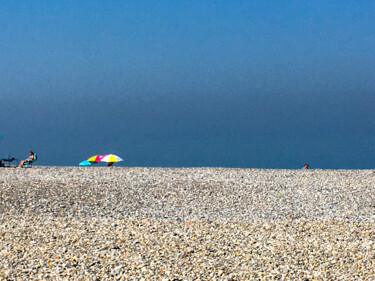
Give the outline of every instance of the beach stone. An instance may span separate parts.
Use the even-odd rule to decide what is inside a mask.
[[[0,169],[0,280],[231,280],[375,280],[375,172],[368,170],[274,170],[252,169],[196,168],[59,167],[36,166],[29,169]]]

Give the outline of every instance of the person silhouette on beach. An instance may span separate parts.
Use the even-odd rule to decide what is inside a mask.
[[[305,166],[301,169],[307,170],[308,168],[309,170],[309,165],[307,163],[303,165]]]
[[[19,167],[20,167],[22,168],[26,162],[29,162],[34,160],[34,153],[33,151],[29,151],[29,155],[31,155],[26,159],[21,161]]]
[[[113,166],[114,162],[108,162],[107,167],[109,167]]]

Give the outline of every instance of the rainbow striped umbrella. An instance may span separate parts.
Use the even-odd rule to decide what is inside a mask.
[[[86,160],[92,162],[97,162],[102,161],[100,160],[104,157],[101,155],[95,155],[91,157]]]
[[[107,154],[109,155],[103,155],[101,159],[100,160],[100,161],[105,162],[118,162],[123,161],[123,159],[116,155],[112,154]]]

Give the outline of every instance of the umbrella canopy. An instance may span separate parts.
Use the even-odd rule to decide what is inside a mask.
[[[87,161],[94,162],[96,162],[101,161],[101,160],[103,156],[101,155],[95,155],[87,159]]]
[[[105,162],[119,162],[124,160],[119,157],[119,156],[111,154],[109,154],[107,155],[102,156],[102,159],[101,157],[100,161]]]
[[[91,165],[90,161],[86,160],[83,161],[79,163],[80,166],[84,166]]]

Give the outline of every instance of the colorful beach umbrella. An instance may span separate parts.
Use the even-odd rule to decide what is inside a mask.
[[[119,162],[124,160],[122,159],[118,156],[113,154],[109,154],[107,155],[103,155],[101,159],[100,160],[100,161],[105,162]]]
[[[86,160],[92,162],[97,162],[101,161],[101,160],[103,156],[101,155],[95,155],[91,157]]]
[[[86,166],[91,165],[91,162],[87,160],[85,160],[81,162],[78,164],[81,166]]]

